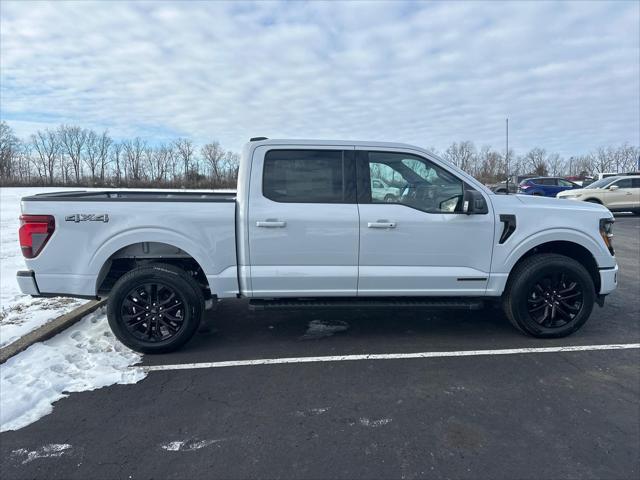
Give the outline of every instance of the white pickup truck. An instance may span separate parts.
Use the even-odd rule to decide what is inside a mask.
[[[132,349],[143,352],[165,352],[178,348],[194,335],[204,310],[220,299],[246,297],[253,308],[376,307],[382,306],[442,309],[477,309],[490,300],[500,301],[510,321],[525,333],[539,337],[560,337],[574,332],[586,322],[596,302],[603,306],[605,296],[616,288],[618,270],[612,244],[613,214],[601,205],[529,196],[494,194],[473,177],[421,148],[396,143],[329,141],[270,140],[259,137],[244,146],[236,194],[138,191],[64,192],[23,197],[20,239],[28,270],[16,274],[22,291],[30,295],[92,297],[108,296],[108,320],[116,336]],[[406,183],[393,203],[372,195],[371,186],[375,176],[402,179]]]

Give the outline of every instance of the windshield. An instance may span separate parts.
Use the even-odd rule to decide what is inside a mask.
[[[599,180],[590,184],[589,184],[587,188],[592,189],[604,188],[610,184],[618,179],[618,177],[608,177]]]

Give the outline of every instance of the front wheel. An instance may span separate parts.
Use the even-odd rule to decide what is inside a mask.
[[[518,329],[534,337],[545,338],[563,337],[571,334],[583,326],[591,314],[595,300],[595,289],[593,281],[587,270],[579,263],[571,258],[555,254],[538,254],[525,259],[512,272],[503,296],[503,307],[508,318]]]
[[[202,293],[197,283],[184,271],[171,265],[154,264],[134,269],[126,274],[117,281],[110,293],[107,305],[107,314],[110,327],[117,338],[129,348],[142,353],[163,353],[175,350],[183,345],[192,337],[199,325],[203,310],[204,302]]]

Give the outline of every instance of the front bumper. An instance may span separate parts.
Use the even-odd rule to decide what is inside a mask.
[[[33,296],[41,295],[37,285],[35,277],[35,273],[31,270],[25,271],[18,271],[16,276],[19,287],[22,293],[28,295],[35,295]]]
[[[600,295],[606,295],[610,293],[617,288],[617,281],[618,265],[616,264],[613,268],[601,269],[599,270],[600,278]]]

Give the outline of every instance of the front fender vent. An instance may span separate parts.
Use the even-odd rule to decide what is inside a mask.
[[[515,232],[516,228],[516,216],[511,214],[500,214],[500,220],[503,224],[503,230],[499,240],[499,244],[505,243],[508,238]]]

